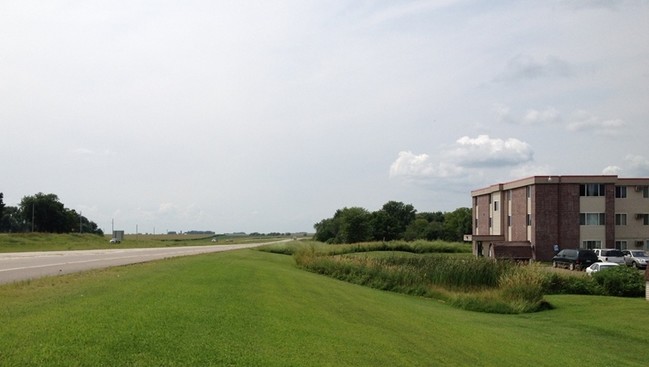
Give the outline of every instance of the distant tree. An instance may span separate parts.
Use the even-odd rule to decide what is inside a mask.
[[[3,194],[4,193],[0,192],[0,221],[3,217],[5,205],[3,201]]]
[[[372,238],[370,223],[370,214],[366,209],[358,207],[353,207],[351,208],[345,208],[338,212],[338,219],[340,224],[338,233],[336,237],[338,243],[354,243],[368,241]]]
[[[472,212],[470,208],[463,207],[465,208],[459,208],[452,212],[445,213],[444,228],[444,235],[442,239],[449,241],[462,241],[464,233],[465,234],[471,233],[472,229]]]
[[[317,241],[331,243],[334,239],[338,230],[334,218],[328,218],[322,220],[314,225],[315,232],[314,239]]]
[[[39,193],[32,196],[26,196],[21,200],[20,207],[21,212],[25,221],[31,224],[34,231],[41,232],[66,233],[71,231],[68,217],[64,206],[59,200],[58,196],[54,194],[47,194]]]
[[[412,205],[394,201],[389,201],[378,211],[373,213],[371,222],[374,240],[382,240],[389,241],[403,238],[408,225],[415,220],[416,215],[416,211]]]
[[[19,209],[23,222],[28,225],[27,231],[32,229],[39,232],[60,233],[80,232],[100,234],[104,234],[95,224],[73,210],[67,209],[59,200],[58,196],[54,194],[47,194],[39,193],[32,196],[25,196],[21,201]]]
[[[23,219],[18,207],[10,206],[5,206],[3,215],[0,219],[0,232],[24,232],[27,230],[27,226]]]

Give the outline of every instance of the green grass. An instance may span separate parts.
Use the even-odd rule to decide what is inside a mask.
[[[126,235],[124,240],[119,244],[109,244],[110,237],[90,234],[61,234],[39,233],[0,233],[0,253],[38,251],[58,251],[75,250],[139,248],[210,245],[259,242],[267,242],[288,237],[273,237],[265,236],[261,237],[247,236],[217,236],[218,242],[211,242],[213,236],[197,235]]]
[[[0,366],[412,366],[558,366],[645,366],[649,338],[649,303],[643,299],[561,295],[548,297],[556,308],[550,311],[519,315],[498,315],[463,311],[433,300],[370,289],[299,270],[291,257],[250,250],[187,257],[0,286]]]

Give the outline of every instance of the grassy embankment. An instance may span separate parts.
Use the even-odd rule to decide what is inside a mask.
[[[212,245],[257,242],[267,242],[288,237],[273,237],[231,236],[219,235],[215,236],[195,235],[126,235],[125,240],[118,244],[109,244],[110,237],[87,234],[56,234],[34,233],[0,233],[0,253],[11,252],[46,251],[104,249],[141,248],[183,246]],[[217,242],[211,242],[212,238],[217,238]]]
[[[648,342],[649,304],[643,299],[583,296],[549,296],[555,310],[521,315],[499,315],[464,311],[430,299],[371,289],[300,270],[291,257],[251,250],[180,258],[0,286],[0,364],[4,366],[225,366],[427,366],[434,365],[457,366],[558,366],[644,366]]]
[[[505,314],[535,312],[549,309],[553,306],[543,298],[547,294],[580,294],[637,297],[644,296],[645,286],[643,276],[633,269],[621,267],[586,278],[583,272],[563,275],[541,264],[522,265],[506,261],[495,262],[489,259],[472,257],[470,244],[420,241],[410,242],[397,242],[383,243],[378,242],[347,245],[327,245],[315,242],[287,243],[264,246],[259,250],[292,255],[300,267],[310,271],[353,283],[378,289],[437,299],[466,310]]]

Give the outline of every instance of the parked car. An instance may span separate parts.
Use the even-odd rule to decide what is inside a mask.
[[[598,272],[615,267],[619,266],[621,264],[610,262],[597,262],[593,264],[586,268],[586,274],[591,275],[594,273]]]
[[[552,261],[553,267],[565,267],[571,270],[576,270],[574,269],[583,270],[594,263],[598,262],[598,257],[592,250],[582,249],[563,249],[554,256]]]
[[[119,244],[121,241],[120,240],[116,238],[112,238],[109,242],[109,243],[114,244]]]
[[[615,249],[594,249],[594,251],[598,257],[601,262],[613,262],[619,264],[623,264],[625,263],[624,259],[624,255],[621,250]]]
[[[635,268],[642,269],[646,269],[647,265],[649,261],[649,256],[642,250],[621,250],[624,255],[624,261],[627,266],[631,266]]]

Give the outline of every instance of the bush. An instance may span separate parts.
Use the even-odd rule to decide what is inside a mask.
[[[634,297],[643,296],[645,292],[645,281],[643,276],[635,269],[624,266],[619,266],[593,274],[593,281],[602,288],[604,294],[612,296],[629,297]]]
[[[553,272],[548,272],[543,280],[544,293],[549,294],[565,294],[588,295],[603,295],[602,289],[590,278],[584,276],[564,275]]]

